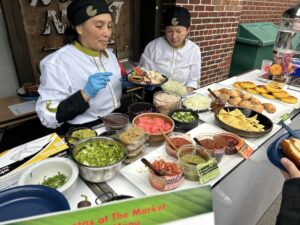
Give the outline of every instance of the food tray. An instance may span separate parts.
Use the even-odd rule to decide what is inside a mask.
[[[256,84],[257,85],[265,85],[266,83],[259,80],[258,79],[258,78],[260,74],[259,73],[253,76],[247,75],[245,75],[233,77],[229,79],[223,81],[219,83],[219,84],[233,88],[233,84],[234,82],[243,81],[250,81]],[[288,87],[286,85],[283,89],[289,93],[289,94],[294,96],[298,98],[298,102],[294,104],[291,104],[285,103],[279,100],[273,99],[268,99],[260,95],[255,95],[256,97],[260,97],[267,100],[274,102],[279,103],[282,105],[284,105],[289,107],[293,107],[295,109],[299,109],[300,107],[300,92],[286,88]]]
[[[208,95],[204,95],[199,93],[194,93],[194,94],[186,96],[187,97],[182,98],[182,106],[184,109],[188,109],[193,111],[196,112],[200,113],[209,111],[210,109],[210,101],[209,104],[207,105],[208,106],[202,109],[198,109],[198,110],[186,107],[186,104],[185,106],[184,102],[191,97],[198,95],[201,96],[206,96]]]
[[[120,173],[140,190],[147,195],[151,195],[161,193],[160,191],[156,190],[150,185],[149,181],[148,168],[140,161],[142,160],[137,160],[131,164],[121,169]],[[216,178],[212,180],[204,185],[213,185],[219,181],[222,177],[228,173],[237,165],[243,160],[243,157],[238,154],[233,155],[225,155],[221,161],[218,165],[220,170],[220,175]],[[200,136],[202,134],[209,133],[213,133],[224,132],[224,130],[206,123],[203,123],[196,128],[188,132],[192,137]],[[162,155],[166,155],[165,144],[143,157],[149,160]],[[184,182],[175,190],[178,190],[201,186],[199,182],[189,181],[185,179]],[[254,149],[258,148],[256,147],[246,140],[244,141]]]
[[[295,108],[288,104],[286,104],[277,100],[276,101],[269,99],[265,98],[262,96],[253,94],[253,96],[259,100],[263,103],[272,103],[276,108],[276,112],[274,113],[269,113],[265,110],[263,110],[262,114],[266,116],[270,119],[271,119],[273,123],[279,123],[282,119],[281,117],[286,114],[290,114],[294,109]],[[232,86],[225,86],[221,84],[220,84],[215,83],[208,86],[199,89],[194,92],[196,92],[204,95],[208,95],[209,94],[208,89],[209,87],[212,91],[217,90],[222,88],[233,89],[237,89]],[[206,118],[208,117],[212,117],[213,112],[207,112],[209,113],[205,113],[199,114],[199,119],[209,123],[211,122],[211,119]],[[226,106],[231,106],[230,104],[226,103]],[[245,93],[247,92],[245,91],[241,90]]]
[[[160,75],[165,78],[164,81],[160,82],[162,83],[157,84],[147,83],[135,81],[136,80],[131,79],[132,73],[132,71],[128,76],[128,81],[139,86],[148,87],[157,87],[162,85],[168,81],[168,78],[164,75]]]

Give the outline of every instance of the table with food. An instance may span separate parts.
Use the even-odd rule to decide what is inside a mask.
[[[68,132],[58,143],[67,145],[68,149],[62,157],[46,157],[29,166],[18,173],[17,183],[11,188],[19,188],[26,184],[39,184],[56,189],[64,195],[72,209],[104,203],[108,201],[129,198],[135,198],[208,185],[212,187],[215,224],[255,224],[280,192],[283,180],[279,178],[280,158],[284,155],[289,157],[287,150],[292,143],[297,142],[282,126],[282,122],[288,124],[292,129],[296,129],[299,122],[300,92],[279,86],[273,83],[264,83],[256,79],[262,71],[256,70],[203,87],[188,95],[175,83],[164,76],[153,71],[147,73],[139,68],[135,68],[128,78],[129,81],[142,86],[161,86],[162,90],[155,93],[152,102],[136,102],[129,106],[127,114],[113,113],[102,118],[103,123],[93,128],[77,128]],[[36,140],[35,146],[47,146],[51,141]],[[29,156],[25,155],[22,160]]]

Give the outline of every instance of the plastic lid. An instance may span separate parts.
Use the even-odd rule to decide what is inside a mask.
[[[270,22],[265,22],[261,23],[258,23],[240,24],[238,29],[237,36],[237,42],[239,42],[260,46],[266,46],[274,44],[276,38],[278,27],[274,24]]]

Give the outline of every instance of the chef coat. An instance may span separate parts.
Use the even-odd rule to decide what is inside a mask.
[[[142,67],[148,70],[152,70],[160,73],[167,76],[169,79],[176,80],[183,84],[184,86],[189,87],[198,88],[198,84],[200,79],[201,67],[201,53],[198,45],[191,41],[186,39],[183,47],[179,48],[175,48],[170,45],[167,41],[165,37],[159,37],[148,44],[145,49],[141,57],[139,64]]]
[[[65,46],[43,59],[40,64],[41,72],[39,91],[40,96],[36,105],[36,111],[43,125],[50,128],[56,128],[63,125],[56,120],[56,109],[61,102],[80,90],[82,90],[87,83],[90,75],[101,72],[111,72],[113,75],[109,77],[110,81],[105,88],[99,90],[95,97],[88,99],[89,107],[81,114],[79,114],[74,118],[66,122],[74,125],[86,123],[97,120],[99,115],[101,117],[107,115],[120,106],[120,102],[122,91],[120,68],[116,56],[108,49],[100,52],[96,52],[86,49],[77,42],[74,44],[69,44]]]

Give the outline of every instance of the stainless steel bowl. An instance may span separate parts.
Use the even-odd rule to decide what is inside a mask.
[[[123,161],[126,157],[127,156],[126,147],[120,142],[112,138],[108,137],[95,137],[87,139],[77,142],[73,148],[71,153],[72,157],[77,164],[79,169],[80,176],[84,179],[91,182],[95,183],[104,182],[109,180],[113,178],[119,171],[121,167]],[[76,153],[82,149],[83,147],[89,143],[94,142],[98,142],[102,140],[107,140],[117,144],[123,150],[125,154],[124,155],[120,160],[113,164],[108,166],[99,167],[89,166],[85,165],[77,160],[76,157]]]

